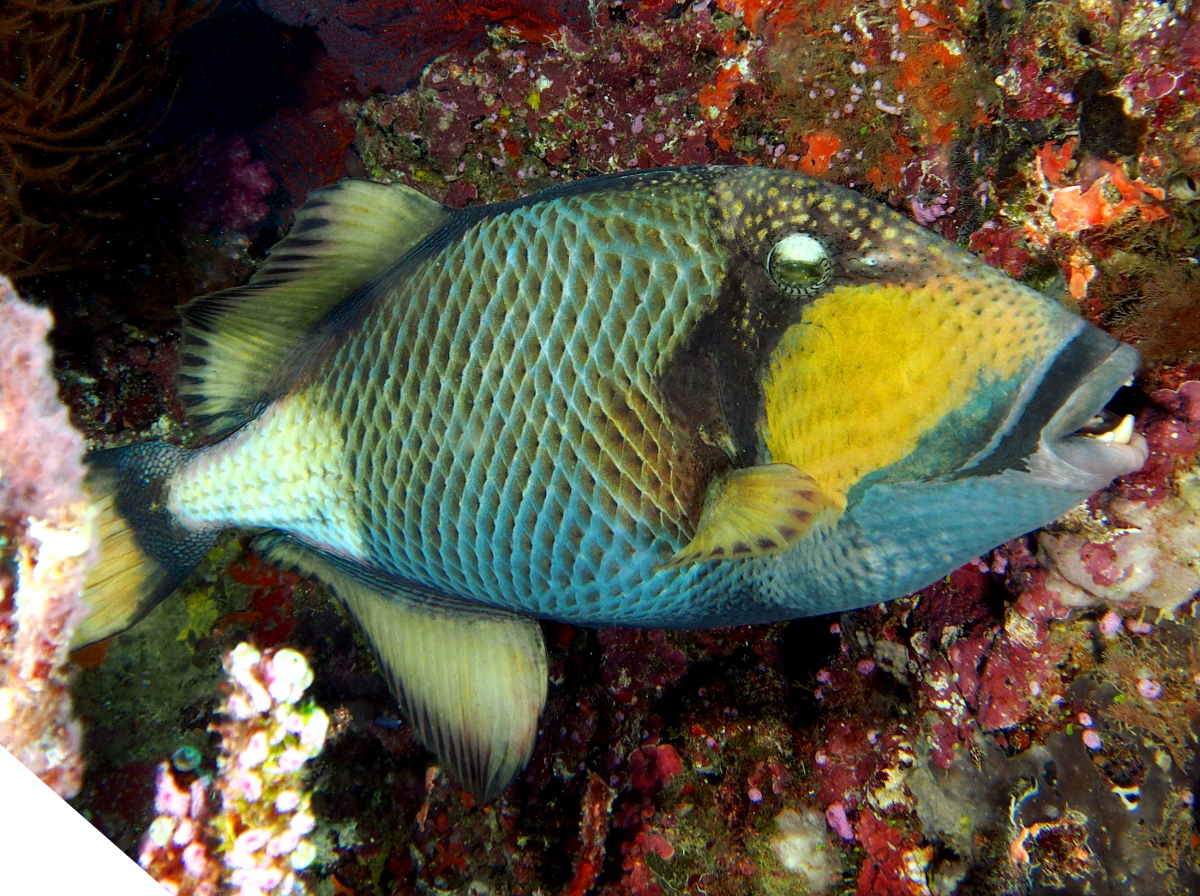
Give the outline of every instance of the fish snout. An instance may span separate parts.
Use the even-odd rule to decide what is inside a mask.
[[[1148,459],[1149,451],[1145,438],[1135,430],[1133,415],[1116,413],[1105,407],[1121,388],[1130,385],[1139,365],[1139,356],[1132,347],[1117,342],[1099,330],[1089,327],[1070,344],[1047,375],[1039,392],[1047,390],[1062,394],[1071,386],[1056,410],[1042,428],[1038,454],[1031,468],[1036,474],[1062,480],[1069,488],[1093,490],[1103,488],[1114,478],[1137,471]],[[1053,379],[1055,372],[1064,374],[1073,368],[1076,375],[1073,380],[1065,375],[1059,382]]]

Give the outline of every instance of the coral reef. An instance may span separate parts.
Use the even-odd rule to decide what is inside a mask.
[[[598,5],[588,21],[553,3],[440,7],[447,16],[480,11],[480,20],[427,18],[445,33],[417,47],[419,5],[270,2],[277,16],[314,29],[327,51],[296,77],[297,93],[259,124],[208,142],[213,170],[245,172],[246,205],[187,206],[210,248],[190,260],[194,281],[224,286],[246,273],[274,219],[258,216],[268,188],[259,155],[293,206],[309,191],[353,170],[408,183],[455,206],[508,199],[578,176],[662,164],[762,163],[814,173],[866,191],[1137,345],[1148,362],[1138,384],[1117,400],[1152,447],[1149,463],[1044,532],[1008,543],[910,598],[829,619],[724,631],[674,633],[546,627],[552,686],[535,757],[517,784],[493,804],[479,808],[416,746],[352,624],[318,584],[276,572],[229,536],[192,581],[137,628],[91,654],[76,691],[88,725],[89,778],[75,804],[131,854],[152,813],[154,770],[161,756],[191,748],[211,768],[216,665],[241,640],[298,647],[312,659],[315,695],[330,714],[329,741],[309,780],[314,857],[304,876],[320,894],[478,893],[637,896],[815,893],[862,894],[1190,893],[1200,889],[1197,733],[1197,443],[1200,400],[1199,133],[1200,6],[1160,2],[965,3],[956,0],[617,2]],[[67,399],[91,432],[105,439],[173,429],[168,383],[172,345],[160,329],[122,333],[100,316],[95,354],[67,355]],[[174,832],[191,811],[192,772],[173,767],[159,783],[175,805]],[[373,84],[402,93],[361,96]]]
[[[83,438],[70,426],[51,374],[50,351],[46,341],[51,315],[21,302],[6,279],[0,276],[0,744],[64,798],[74,796],[80,787],[84,764],[80,749],[81,731],[70,706],[67,652],[72,633],[84,610],[79,597],[93,548],[93,528],[83,487]]]
[[[529,41],[545,40],[551,32],[568,20],[579,20],[587,13],[587,5],[574,0],[491,0],[479,3],[397,2],[390,0],[356,3],[343,0],[258,0],[263,9],[285,25],[315,27],[336,70],[354,76],[363,92],[379,89],[392,93],[404,89],[431,60],[453,49],[474,49],[492,28],[508,37]]]
[[[227,892],[248,896],[282,896],[309,892],[297,874],[311,864],[316,852],[308,837],[314,826],[310,797],[303,785],[305,764],[321,752],[329,724],[328,716],[310,700],[299,702],[312,680],[312,671],[302,654],[286,648],[264,654],[243,642],[224,657],[230,692],[222,709],[227,721],[213,726],[222,739],[215,784],[220,809],[211,809],[210,778],[194,774],[193,759],[159,765],[154,806],[158,813],[142,841],[138,862],[171,893],[199,896]]]
[[[398,96],[368,99],[360,112],[358,147],[372,177],[410,182],[454,205],[512,198],[564,178],[654,165],[749,161],[774,162],[784,147],[757,118],[743,111],[765,97],[761,77],[767,52],[762,41],[740,32],[734,19],[699,5],[676,12],[668,3],[612,7],[603,24],[587,35],[562,27],[545,44],[498,47],[474,56],[459,52],[438,60],[423,73],[419,86]],[[623,84],[625,88],[600,101],[604,85]]]

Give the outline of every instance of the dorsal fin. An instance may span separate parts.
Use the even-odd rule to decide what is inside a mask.
[[[406,185],[347,180],[313,193],[297,214],[295,225],[246,285],[201,297],[186,308],[178,390],[193,422],[203,436],[213,436],[242,424],[263,394],[280,364],[320,320],[355,292],[389,267],[450,218],[450,210]]]

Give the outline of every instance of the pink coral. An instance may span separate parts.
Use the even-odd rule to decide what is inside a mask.
[[[818,797],[825,805],[842,804],[849,810],[861,803],[865,784],[884,762],[883,751],[868,741],[865,722],[856,719],[834,721],[829,723],[824,735],[826,762],[821,765],[819,758],[812,774]]]
[[[216,784],[221,810],[213,815],[208,808],[209,778],[193,778],[185,789],[166,762],[159,768],[155,808],[158,814],[142,842],[138,860],[143,867],[170,891],[189,896],[211,896],[222,884],[243,896],[307,892],[297,875],[312,862],[316,850],[307,838],[315,825],[308,794],[304,792],[300,774],[306,762],[321,752],[330,721],[322,709],[300,699],[313,678],[305,657],[289,648],[263,653],[243,642],[226,656],[224,665],[232,687],[224,709],[229,722],[213,727],[221,733],[223,743]]]
[[[142,842],[139,853],[139,863],[155,878],[180,896],[215,896],[219,888],[221,865],[213,853],[218,841],[206,828],[209,817],[206,778],[195,778],[187,782],[179,781],[170,764],[164,761],[157,772],[155,804],[157,815]]]
[[[1057,116],[1073,121],[1079,116],[1078,107],[1072,92],[1071,74],[1057,67],[1053,70],[1043,70],[1040,51],[1044,45],[1044,36],[1034,31],[1011,38],[1004,54],[1009,67],[996,80],[1003,92],[1005,105],[1012,118],[1038,121]]]
[[[642,827],[631,842],[625,844],[622,866],[625,872],[621,887],[630,896],[662,896],[663,891],[646,862],[646,856],[653,855],[662,860],[673,858],[675,851],[674,846],[663,834],[646,827]]]
[[[1200,82],[1200,22],[1191,21],[1185,16],[1172,16],[1169,20],[1149,29],[1129,43],[1127,50],[1134,63],[1115,92],[1129,104],[1133,116],[1151,116],[1156,126],[1163,124],[1178,107],[1178,98],[1194,94]]]
[[[1029,720],[1036,711],[1049,684],[1060,681],[1059,665],[1066,660],[1065,653],[1057,646],[1038,639],[1033,646],[1028,646],[1006,635],[999,641],[985,666],[981,679],[980,706],[977,718],[981,727],[988,731],[1013,728]]]
[[[855,839],[854,831],[848,819],[845,807],[841,802],[834,802],[826,808],[826,821],[844,840],[851,841]]]
[[[1015,227],[989,220],[969,236],[969,249],[987,263],[1017,279],[1024,276],[1028,267],[1035,259],[1035,255],[1028,250],[1023,232]]]
[[[92,532],[83,491],[83,440],[70,424],[56,393],[46,335],[51,326],[50,314],[20,302],[6,279],[0,277],[0,549],[13,551],[16,570],[16,579],[0,571],[0,744],[62,796],[75,796],[81,784],[80,727],[72,717],[66,662],[71,635],[83,612],[79,597],[92,553]]]
[[[0,457],[4,459],[0,477],[0,511],[6,518],[70,516],[70,505],[82,499],[83,466],[80,462],[85,448],[82,437],[71,427],[53,379],[51,354],[45,338],[52,325],[50,313],[20,301],[7,279],[0,277]]]

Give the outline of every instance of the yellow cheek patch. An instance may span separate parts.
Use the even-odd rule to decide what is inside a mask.
[[[836,287],[807,308],[800,322],[786,332],[773,354],[765,383],[766,439],[773,463],[788,463],[804,471],[844,506],[846,492],[864,476],[900,460],[913,451],[922,436],[969,401],[977,388],[1025,376],[1035,358],[1044,356],[1054,335],[1044,299],[1017,287],[997,294],[999,284],[958,277],[916,287],[874,285]]]

